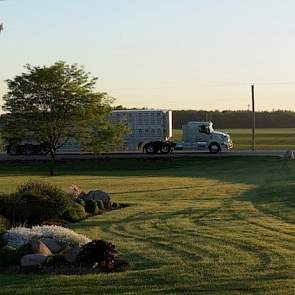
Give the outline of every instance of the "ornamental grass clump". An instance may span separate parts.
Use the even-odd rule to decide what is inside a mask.
[[[14,247],[18,249],[23,245],[28,243],[32,239],[39,239],[41,240],[47,238],[51,238],[55,240],[59,245],[66,246],[81,246],[90,242],[91,240],[87,237],[85,235],[79,234],[70,229],[59,226],[51,226],[45,225],[43,226],[33,226],[32,228],[20,227],[16,227],[9,230],[3,235],[3,239],[7,242],[8,245]]]

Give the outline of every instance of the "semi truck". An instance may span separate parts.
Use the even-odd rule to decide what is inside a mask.
[[[124,122],[128,125],[130,132],[124,138],[124,142],[122,146],[118,147],[118,151],[134,151],[138,150],[150,154],[159,153],[166,154],[178,150],[207,150],[211,153],[217,153],[223,151],[227,151],[231,149],[233,145],[229,135],[225,133],[214,130],[212,122],[192,121],[187,123],[182,126],[182,140],[179,142],[172,141],[173,136],[172,131],[172,111],[163,109],[133,109],[131,110],[113,110],[109,117],[110,122]],[[5,144],[5,148],[8,154],[14,155],[17,154],[25,154],[29,155],[46,153],[46,148],[41,146],[35,141],[30,141],[26,140],[18,143],[17,145],[7,142]],[[61,153],[81,153],[81,146],[73,141],[69,141],[56,152]]]

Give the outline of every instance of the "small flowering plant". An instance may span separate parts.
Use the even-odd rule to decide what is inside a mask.
[[[73,186],[72,184],[69,188],[69,193],[74,196],[77,197],[81,194],[81,190],[79,186],[73,184]]]

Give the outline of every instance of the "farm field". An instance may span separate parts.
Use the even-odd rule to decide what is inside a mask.
[[[265,150],[282,150],[295,149],[295,128],[275,128],[273,129],[256,129],[256,149]],[[219,130],[230,134],[234,144],[234,150],[246,150],[251,149],[252,131],[251,129],[222,129],[224,130]],[[174,134],[173,140],[180,141],[182,136],[182,129],[173,129],[173,136]]]
[[[260,158],[217,158],[161,160],[132,160],[58,162],[57,176],[49,178],[47,168],[44,164],[37,163],[27,164],[0,164],[0,191],[11,192],[19,184],[30,178],[52,182],[66,189],[72,184],[80,185],[83,190],[100,189],[110,192],[114,201],[129,203],[130,207],[99,216],[71,225],[73,229],[94,239],[103,239],[111,241],[116,245],[121,257],[134,264],[134,270],[128,272],[77,276],[35,275],[0,275],[0,294],[164,294],[295,294],[295,162],[277,158],[266,157]]]

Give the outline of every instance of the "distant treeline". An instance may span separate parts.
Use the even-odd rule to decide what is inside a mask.
[[[214,110],[216,111],[192,110],[173,110],[173,129],[181,129],[183,124],[187,123],[189,121],[207,121],[209,120],[213,122],[215,127],[219,129],[222,128],[251,128],[252,124],[252,112],[248,111],[232,111],[228,110],[222,111]],[[295,128],[295,112],[291,111],[278,110],[276,111],[268,111],[256,112],[256,128]],[[128,109],[120,105],[115,107],[114,109]],[[135,107],[130,109],[136,109]],[[147,109],[146,107],[141,109]]]
[[[209,120],[213,122],[216,128],[251,128],[252,120],[252,113],[248,111],[209,111],[181,110],[174,110],[173,113],[173,128],[180,129],[182,125],[189,121],[205,121]],[[256,128],[295,128],[295,112],[289,111],[279,111],[281,110],[269,112],[265,111],[261,112],[256,112]]]

